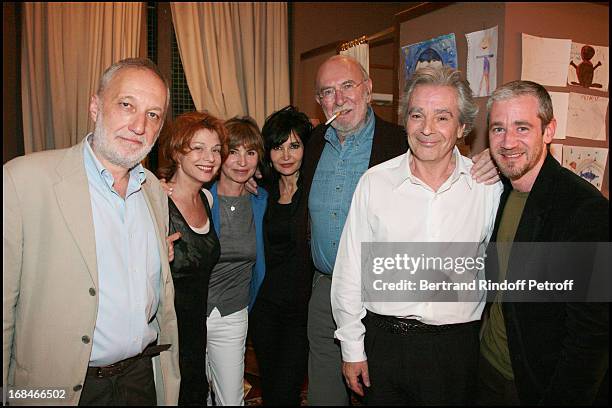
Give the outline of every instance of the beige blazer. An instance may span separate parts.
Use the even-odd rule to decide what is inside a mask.
[[[14,159],[3,166],[3,387],[62,388],[66,390],[66,399],[59,401],[20,401],[24,403],[77,405],[91,354],[93,334],[98,308],[98,277],[94,230],[88,182],[84,167],[83,142],[68,149],[40,152]],[[161,354],[156,365],[162,370],[156,373],[156,386],[159,404],[177,405],[180,380],[178,360],[178,335],[174,301],[174,291],[167,256],[166,236],[168,229],[167,198],[154,175],[147,171],[143,192],[156,228],[162,265],[160,302],[156,317],[159,344],[171,343],[173,347]]]

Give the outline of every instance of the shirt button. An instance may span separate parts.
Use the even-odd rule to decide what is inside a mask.
[[[90,340],[89,336],[85,335],[84,334],[81,339],[84,344],[88,344],[90,341]]]
[[[94,288],[89,288],[89,293],[91,296],[95,296],[96,294],[96,292]]]
[[[341,190],[341,187],[340,186],[336,186],[336,190],[339,191]]]
[[[75,385],[73,388],[73,391],[77,392],[81,390],[82,389],[82,385],[81,384],[77,384],[79,385]]]
[[[334,246],[336,246],[336,242],[332,242],[332,246],[336,247]]]

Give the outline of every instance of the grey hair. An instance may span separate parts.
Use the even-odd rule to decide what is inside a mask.
[[[366,81],[370,79],[367,71],[362,65],[359,61],[352,57],[347,55],[334,55],[326,60],[321,66],[331,61],[338,60],[343,60],[352,62],[356,64],[359,68],[361,72],[363,81]],[[318,78],[318,73],[315,79],[315,93],[318,93],[319,89]]]
[[[541,121],[542,133],[554,117],[551,98],[547,90],[541,85],[531,81],[517,80],[508,83],[496,89],[487,101],[487,128],[489,125],[491,108],[494,102],[499,101],[506,100],[525,95],[530,95],[536,98],[538,102],[538,111],[537,116]]]
[[[170,92],[168,83],[156,64],[147,58],[126,58],[115,63],[106,69],[99,80],[96,95],[101,98],[108,85],[117,73],[123,69],[130,68],[149,70],[154,74],[164,83],[167,93],[166,104],[164,108],[164,114],[167,113],[170,99]]]
[[[459,123],[464,126],[463,135],[467,136],[473,127],[476,116],[478,112],[478,108],[474,101],[473,95],[468,82],[464,78],[462,80],[460,71],[451,68],[446,66],[434,67],[431,66],[418,69],[406,83],[402,97],[400,101],[398,110],[402,123],[406,123],[410,99],[416,87],[422,85],[447,86],[456,90],[458,97]]]

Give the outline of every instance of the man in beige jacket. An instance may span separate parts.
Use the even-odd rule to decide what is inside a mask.
[[[41,152],[17,158],[3,166],[3,391],[11,404],[132,405],[177,404],[180,379],[178,364],[178,336],[174,302],[174,290],[168,265],[167,230],[167,199],[156,178],[140,164],[158,137],[168,108],[169,94],[167,84],[153,63],[145,59],[127,59],[114,64],[103,75],[89,108],[92,119],[96,122],[95,130],[79,144],[67,149]]]

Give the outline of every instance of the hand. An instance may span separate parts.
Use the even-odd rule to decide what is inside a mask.
[[[162,178],[163,179],[159,179],[161,187],[165,191],[168,196],[171,196],[173,192],[173,188],[168,184],[166,180]]]
[[[363,388],[359,380],[359,376],[361,376],[362,383],[367,387],[370,387],[368,367],[367,360],[357,362],[342,362],[342,372],[347,383],[350,389],[360,396],[364,396]]]
[[[472,158],[473,164],[471,171],[472,178],[476,180],[479,183],[483,183],[489,185],[494,184],[500,180],[499,171],[492,159],[488,148],[480,153],[475,155]]]
[[[168,261],[171,262],[174,260],[174,246],[173,242],[181,238],[181,233],[179,232],[175,232],[175,233],[167,237],[166,239],[168,246]]]
[[[246,182],[245,187],[248,192],[254,195],[258,195],[258,193],[257,189],[258,185],[256,181],[255,182],[255,178],[260,179],[262,178],[262,174],[259,169],[256,169],[256,173],[255,171],[254,177],[252,177]]]

